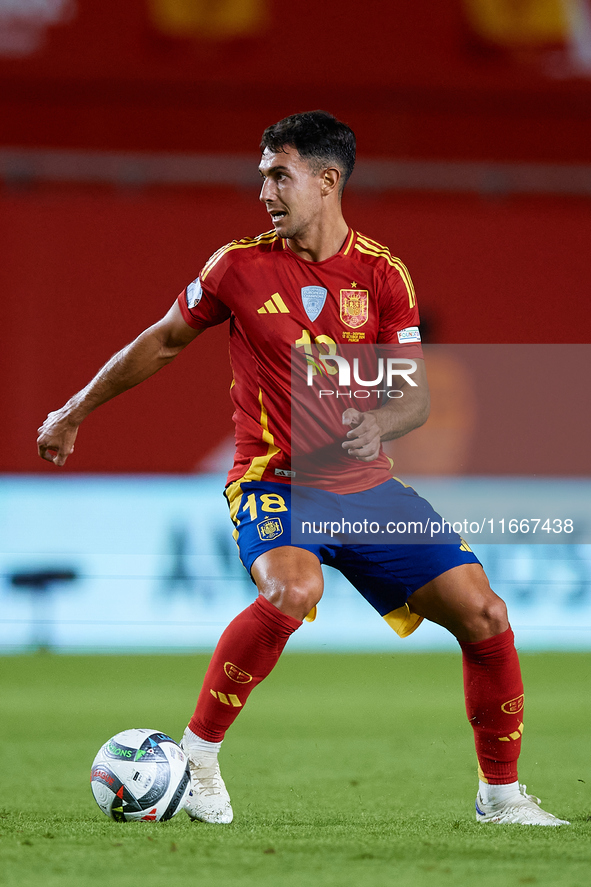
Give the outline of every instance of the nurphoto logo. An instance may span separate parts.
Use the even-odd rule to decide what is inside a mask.
[[[393,388],[395,380],[404,380],[409,386],[418,387],[412,376],[417,370],[417,364],[415,360],[398,358],[378,358],[375,378],[369,379],[362,379],[360,373],[359,358],[354,358],[352,362],[352,368],[349,360],[341,355],[331,354],[323,355],[319,354],[317,358],[307,357],[307,374],[306,385],[312,387],[315,373],[322,375],[326,372],[332,375],[338,370],[338,387],[350,389],[352,375],[354,383],[362,387],[362,391],[349,392],[349,396],[369,396],[370,392],[379,395],[383,394],[390,398],[398,398],[403,396],[403,392]],[[340,396],[339,391],[329,390],[319,390],[319,397],[334,395]],[[382,390],[374,388],[382,383],[386,384]],[[328,362],[336,363],[337,369],[333,366],[328,367]],[[319,365],[317,361],[321,362],[323,366]]]

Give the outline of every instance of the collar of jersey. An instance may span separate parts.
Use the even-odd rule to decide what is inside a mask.
[[[355,232],[349,226],[348,232],[343,244],[338,252],[323,260],[316,262],[312,262],[304,259],[296,253],[288,246],[287,239],[280,238],[283,246],[283,250],[298,261],[307,266],[312,265],[323,265],[350,253],[355,237]]]

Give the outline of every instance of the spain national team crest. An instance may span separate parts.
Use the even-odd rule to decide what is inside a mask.
[[[323,287],[310,285],[301,288],[301,295],[303,306],[309,319],[313,322],[318,318],[324,306],[327,295],[327,289]]]
[[[259,536],[262,541],[270,541],[278,537],[283,533],[283,529],[281,521],[278,517],[273,518],[268,518],[258,523],[257,528]]]
[[[369,297],[369,292],[366,290],[359,290],[355,289],[345,290],[340,290],[340,317],[344,324],[354,329],[362,326],[368,321]]]

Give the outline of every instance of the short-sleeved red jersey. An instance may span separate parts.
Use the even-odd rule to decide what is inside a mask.
[[[192,328],[201,329],[230,320],[230,355],[233,373],[231,395],[235,406],[236,456],[227,480],[264,480],[289,483],[292,479],[290,410],[291,394],[291,352],[294,345],[310,353],[311,346],[326,347],[350,344],[402,344],[409,357],[421,356],[418,328],[419,318],[414,289],[408,270],[386,247],[350,229],[340,252],[321,262],[303,261],[274,231],[230,243],[219,250],[207,261],[198,278],[179,295],[178,302],[185,320]],[[383,453],[373,462],[361,463],[339,450],[323,488],[342,493],[355,492],[376,486],[391,477],[391,462]],[[336,432],[342,442],[346,429],[341,426]],[[307,482],[295,476],[294,483]]]

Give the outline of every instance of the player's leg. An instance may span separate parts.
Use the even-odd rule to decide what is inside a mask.
[[[517,656],[504,602],[491,590],[483,569],[477,564],[465,564],[449,570],[413,593],[407,602],[412,611],[448,629],[457,639],[462,649],[465,695],[468,718],[473,728],[481,778],[492,784],[511,783],[517,781],[517,764],[521,743],[523,707],[523,685]]]
[[[192,818],[210,822],[230,822],[232,818],[230,800],[219,771],[217,756],[226,731],[241,711],[253,689],[268,675],[276,663],[289,637],[320,599],[323,589],[323,579],[319,557],[308,549],[290,547],[290,489],[281,484],[242,483],[229,490],[228,499],[241,559],[257,586],[259,593],[257,599],[231,622],[221,636],[206,673],[195,711],[186,730],[181,744],[188,753],[192,772],[192,791],[186,811]]]
[[[479,768],[479,790],[476,803],[476,817],[478,821],[546,825],[559,825],[565,822],[540,809],[539,800],[525,794],[525,788],[519,785],[517,770],[523,727],[523,686],[518,657],[504,602],[491,589],[484,571],[478,564],[463,564],[448,570],[414,592],[407,600],[411,611],[448,629],[457,639],[462,649],[465,698],[468,718],[473,728]]]
[[[232,810],[228,794],[220,774],[217,757],[224,735],[244,706],[250,693],[271,671],[277,662],[289,637],[320,599],[323,588],[323,577],[318,558],[308,550],[287,547],[270,550],[256,559],[251,571],[259,592],[257,599],[231,622],[221,636],[207,670],[194,714],[189,723],[181,744],[189,757],[192,774],[192,790],[186,810],[192,818],[210,822],[232,822]]]
[[[393,514],[397,515],[396,534],[389,544],[348,544],[334,549],[333,561],[325,555],[324,562],[336,566],[397,632],[404,636],[416,628],[422,618],[441,624],[455,635],[462,649],[467,712],[474,731],[481,778],[480,795],[487,808],[478,821],[510,821],[554,825],[561,824],[522,795],[517,778],[517,764],[523,727],[523,689],[518,658],[504,603],[491,589],[480,563],[467,544],[445,524],[429,503],[399,481],[393,480],[362,494],[346,507],[359,509],[362,515],[378,523],[384,536],[391,532]],[[497,818],[498,809],[489,813],[489,803],[503,806],[508,794],[510,810]],[[407,530],[406,537],[399,533],[402,526]],[[424,541],[419,535],[428,527]],[[440,536],[431,532],[437,526]]]
[[[290,636],[301,624],[303,619],[322,597],[323,577],[318,558],[308,550],[290,547],[282,547],[269,550],[258,557],[250,570],[260,593],[253,603],[232,620],[221,636],[207,670],[195,712],[189,724],[192,731],[202,738],[215,743],[220,742],[246,702],[251,692],[272,670]]]

